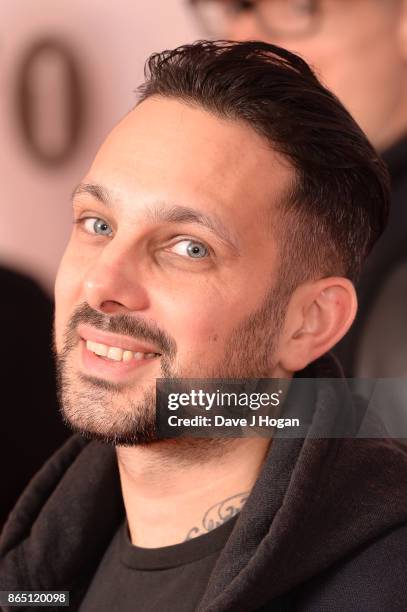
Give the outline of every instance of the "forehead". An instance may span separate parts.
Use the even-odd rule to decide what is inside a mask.
[[[188,105],[173,99],[156,97],[147,99],[127,115],[110,134],[100,149],[91,168],[87,180],[104,185],[125,206],[130,206],[134,212],[144,205],[158,201],[192,205],[196,202],[200,208],[215,208],[214,212],[232,215],[238,220],[246,222],[249,215],[253,220],[253,210],[259,212],[280,200],[293,179],[294,172],[289,163],[272,150],[268,142],[250,127],[242,123],[219,118],[201,108]]]

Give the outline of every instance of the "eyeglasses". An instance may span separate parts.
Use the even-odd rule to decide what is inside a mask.
[[[230,27],[235,20],[248,13],[252,12],[265,36],[297,37],[310,35],[318,25],[321,9],[321,0],[188,0],[207,36],[214,37],[224,37]]]

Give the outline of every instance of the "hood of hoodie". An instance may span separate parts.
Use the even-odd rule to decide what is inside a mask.
[[[343,396],[340,400],[337,393],[316,393],[314,414],[307,437],[303,439],[275,438],[254,487],[216,564],[199,608],[200,612],[243,611],[255,610],[325,570],[351,553],[373,541],[388,531],[407,522],[407,448],[384,438],[346,438],[324,439],[315,437],[321,422],[334,427],[341,415],[343,400],[351,396],[343,380]],[[124,510],[115,450],[109,446],[74,435],[44,466],[32,480],[17,503],[4,528],[0,541],[0,589],[5,590],[68,590],[71,594],[71,610],[79,604],[105,550],[124,517]],[[340,377],[340,371],[330,356],[313,363],[312,372],[315,377]]]

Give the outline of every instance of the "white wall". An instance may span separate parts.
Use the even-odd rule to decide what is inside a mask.
[[[0,49],[0,178],[0,261],[29,273],[51,291],[56,270],[71,228],[70,193],[85,172],[100,142],[115,123],[135,102],[134,88],[142,81],[144,60],[151,53],[199,38],[199,33],[182,0],[1,0]],[[87,115],[79,144],[72,157],[59,168],[45,168],[34,159],[22,139],[15,101],[16,75],[21,58],[28,46],[45,34],[52,34],[69,44],[80,59],[80,66],[86,87]],[[45,108],[41,104],[41,116],[52,123],[53,108]]]

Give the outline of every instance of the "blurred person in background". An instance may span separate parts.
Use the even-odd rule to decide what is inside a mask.
[[[2,328],[2,349],[0,358],[2,403],[2,437],[0,461],[2,468],[2,488],[0,512],[0,528],[4,523],[17,498],[32,476],[52,453],[68,437],[69,431],[63,424],[57,409],[56,382],[51,348],[52,344],[52,330],[53,308],[51,300],[33,279],[5,267],[0,267],[0,282],[1,290],[0,313]]]
[[[393,194],[391,215],[388,227],[368,258],[358,286],[359,312],[352,329],[336,349],[347,375],[368,377],[407,376],[407,258],[407,0],[190,0],[190,4],[197,16],[204,32],[213,37],[240,40],[259,39],[277,44],[301,55],[316,71],[321,80],[338,96],[383,156],[391,172]]]

